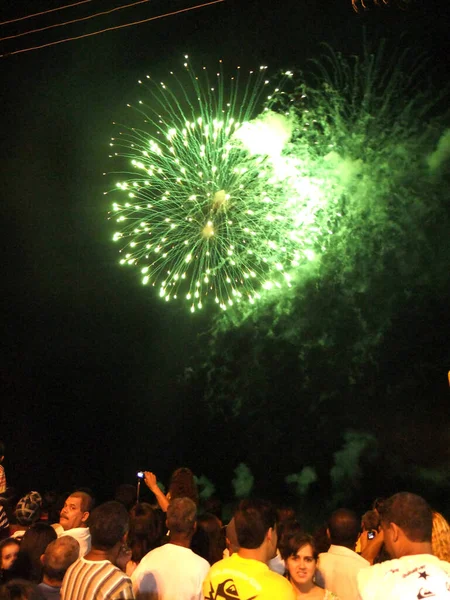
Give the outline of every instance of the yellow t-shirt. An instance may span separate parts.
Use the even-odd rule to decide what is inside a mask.
[[[203,600],[295,600],[296,596],[293,587],[284,577],[270,570],[266,564],[257,560],[241,558],[236,552],[230,557],[217,562],[211,567],[203,584]]]

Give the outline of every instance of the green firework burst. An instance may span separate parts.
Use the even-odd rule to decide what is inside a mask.
[[[290,270],[310,255],[319,234],[311,228],[306,236],[300,227],[304,220],[299,206],[298,186],[294,184],[296,166],[279,158],[289,136],[288,118],[266,111],[250,135],[256,134],[257,144],[247,144],[249,122],[255,117],[260,104],[279,91],[290,72],[284,74],[278,88],[271,88],[264,67],[249,72],[244,83],[239,68],[234,76],[225,81],[222,66],[212,79],[204,68],[198,78],[186,60],[181,79],[171,72],[169,82],[139,81],[149,96],[149,102],[139,101],[134,114],[139,116],[141,126],[123,129],[111,142],[115,156],[128,159],[131,169],[110,193],[121,196],[114,202],[111,217],[119,225],[113,239],[121,245],[121,264],[140,268],[143,283],[159,287],[159,296],[167,300],[184,297],[192,312],[202,307],[206,299],[212,299],[222,310],[242,301],[255,303],[264,291],[290,286]],[[273,155],[272,148],[277,148],[277,159]]]

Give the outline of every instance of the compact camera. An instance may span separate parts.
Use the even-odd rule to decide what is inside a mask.
[[[375,538],[376,534],[376,532],[374,531],[368,531],[367,536],[368,540],[371,540]]]
[[[137,474],[136,474],[139,479],[143,479],[144,477],[144,472],[140,471],[138,471]]]

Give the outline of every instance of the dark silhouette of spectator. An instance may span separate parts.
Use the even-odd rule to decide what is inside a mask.
[[[6,491],[7,487],[6,477],[4,468],[2,465],[2,463],[4,459],[5,451],[5,447],[4,443],[0,440],[0,494],[2,494]]]
[[[51,525],[39,522],[32,525],[25,533],[22,539],[18,556],[13,568],[16,577],[39,583],[42,579],[42,570],[41,555],[44,554],[49,543],[56,540],[57,536],[55,531]]]
[[[48,491],[43,494],[42,500],[41,513],[40,520],[46,522],[51,525],[59,522],[60,510],[59,506],[60,498],[56,491]]]
[[[216,496],[211,496],[202,502],[202,507],[205,513],[214,514],[222,523],[222,503],[220,499]]]
[[[132,551],[131,561],[137,566],[145,555],[152,550],[160,545],[161,537],[161,533],[160,522],[153,507],[147,503],[139,503],[130,511],[130,527],[128,537],[128,545]]]
[[[114,500],[124,505],[128,512],[135,506],[137,499],[137,490],[136,486],[129,484],[121,484],[116,488],[115,493]]]
[[[0,600],[46,600],[38,588],[36,584],[25,580],[15,579],[0,587]]]
[[[330,540],[327,531],[327,524],[324,524],[317,528],[313,535],[315,545],[319,554],[323,553],[328,551],[330,547]]]
[[[191,548],[194,552],[205,559],[211,565],[223,558],[223,553],[226,547],[225,536],[221,522],[218,517],[212,514],[207,513],[197,518],[197,528],[192,539]]]

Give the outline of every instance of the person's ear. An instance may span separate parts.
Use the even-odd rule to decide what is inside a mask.
[[[398,525],[394,523],[390,523],[389,525],[392,530],[392,540],[393,542],[397,542],[399,538],[400,534],[400,529]]]
[[[329,541],[330,538],[330,531],[328,527],[326,530],[326,534]]]
[[[41,554],[40,557],[40,562],[42,566],[44,566],[44,562],[45,554]]]
[[[82,519],[81,519],[83,524],[87,524],[86,523],[89,517],[90,513],[87,511],[86,510],[83,514]]]
[[[266,537],[269,542],[271,542],[274,534],[274,528],[270,527],[269,528],[267,532]]]

